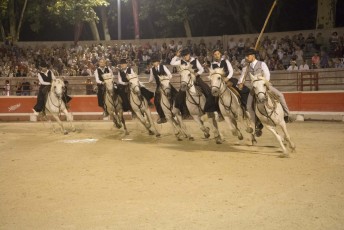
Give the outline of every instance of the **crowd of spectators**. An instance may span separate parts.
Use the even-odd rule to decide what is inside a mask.
[[[185,44],[181,41],[176,42],[172,39],[166,43],[158,44],[157,42],[138,45],[123,42],[118,45],[115,40],[112,45],[94,44],[96,45],[81,45],[77,44],[69,47],[64,45],[49,47],[30,47],[24,48],[11,44],[3,44],[0,48],[0,77],[36,77],[41,62],[48,62],[50,66],[56,76],[84,76],[93,77],[93,73],[99,59],[104,58],[108,61],[108,66],[112,67],[114,73],[117,73],[119,60],[122,58],[127,58],[129,63],[140,73],[145,72],[150,68],[149,63],[151,55],[159,55],[164,64],[168,64],[175,54],[177,50],[187,47],[191,50],[193,56],[197,57],[204,66],[209,66],[212,61],[212,49],[218,49],[223,50],[224,57],[229,59],[236,73],[240,73],[243,62],[245,50],[251,47],[255,47],[256,39],[244,38],[236,39],[232,37],[225,46],[219,39],[214,43],[209,42],[205,43],[203,39],[195,40],[188,40]],[[266,62],[270,70],[296,70],[326,68],[344,68],[344,38],[335,32],[329,37],[324,37],[320,31],[314,36],[312,32],[305,36],[301,32],[292,36],[287,35],[281,39],[271,38],[267,36],[262,38],[257,49],[259,52],[258,59],[263,60]],[[176,69],[171,69],[175,73]]]

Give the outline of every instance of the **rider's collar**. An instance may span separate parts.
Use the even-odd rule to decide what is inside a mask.
[[[254,67],[258,61],[257,59],[252,62],[251,61],[250,65],[253,69]]]

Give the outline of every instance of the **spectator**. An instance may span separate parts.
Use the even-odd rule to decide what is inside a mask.
[[[86,87],[86,95],[90,95],[95,94],[95,93],[93,89],[93,82],[92,82],[90,77],[88,77],[85,83]]]
[[[323,68],[328,68],[330,67],[329,63],[330,59],[329,61],[329,57],[327,53],[328,52],[322,51],[321,52],[320,63],[320,67]]]
[[[315,52],[311,59],[312,63],[312,69],[316,69],[320,68],[320,57],[317,52]]]
[[[324,36],[323,38],[322,33],[318,32],[320,33],[317,33],[315,40],[315,49],[318,51],[320,51],[321,48],[324,44]]]
[[[9,80],[7,80],[5,81],[4,92],[5,97],[6,96],[10,96],[10,84]]]
[[[31,86],[30,82],[26,81],[27,82],[23,82],[22,85],[22,95],[25,96],[30,96],[31,92]]]
[[[290,62],[290,66],[286,69],[289,71],[297,71],[298,69],[298,68],[297,64],[295,60],[293,60]]]
[[[305,62],[304,58],[301,65],[299,65],[299,70],[301,71],[305,70],[309,70],[309,67],[306,61]]]

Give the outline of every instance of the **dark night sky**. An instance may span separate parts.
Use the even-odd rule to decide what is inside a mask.
[[[313,0],[279,0],[279,4],[281,4],[281,11],[278,18],[274,14],[277,9],[276,6],[265,32],[275,32],[299,30],[315,29],[315,25],[317,9],[317,1]],[[73,40],[73,26],[66,25],[62,28],[58,28],[55,26],[48,23],[50,22],[44,22],[46,23],[45,27],[50,29],[47,31],[43,31],[38,34],[36,34],[30,31],[29,26],[24,24],[20,40],[25,41]],[[263,25],[263,24],[273,2],[273,0],[268,0],[266,1],[254,1],[254,4],[258,4],[253,9],[260,9],[255,11],[255,20],[253,20],[253,24],[258,33]],[[128,22],[122,26],[122,39],[133,39],[134,36],[132,26],[128,26],[132,22],[131,11],[127,12],[123,8],[122,13],[122,22]],[[344,27],[344,0],[338,0],[336,16],[336,27]],[[208,36],[224,35],[225,34],[229,35],[233,33],[230,28],[223,28],[223,30],[212,31]],[[91,33],[87,25],[85,27],[80,40],[91,40]],[[113,24],[109,23],[111,37],[112,36],[115,40],[117,37],[117,21]],[[143,22],[140,26],[141,32],[146,28]],[[150,37],[144,37],[145,33],[143,32],[140,38],[152,38]],[[193,31],[193,36],[198,36],[197,31]],[[51,28],[55,28],[52,31]]]

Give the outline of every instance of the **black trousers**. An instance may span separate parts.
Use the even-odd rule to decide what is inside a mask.
[[[97,84],[98,91],[97,92],[98,106],[104,108],[104,95],[105,89],[104,85],[100,84]]]
[[[124,111],[131,111],[131,108],[129,98],[129,86],[125,85],[122,85],[118,84],[117,87],[117,92],[120,97],[121,97],[122,101],[123,112]]]
[[[212,95],[210,86],[203,81],[200,76],[197,76],[196,79],[195,85],[200,87],[202,92],[205,96],[206,97],[206,101],[204,109],[204,112],[212,112],[219,111],[216,101],[216,98]]]
[[[34,105],[34,110],[37,112],[42,112],[44,110],[45,104],[45,99],[46,95],[50,90],[51,86],[49,85],[40,85],[39,90],[37,96],[37,101],[35,107]]]

